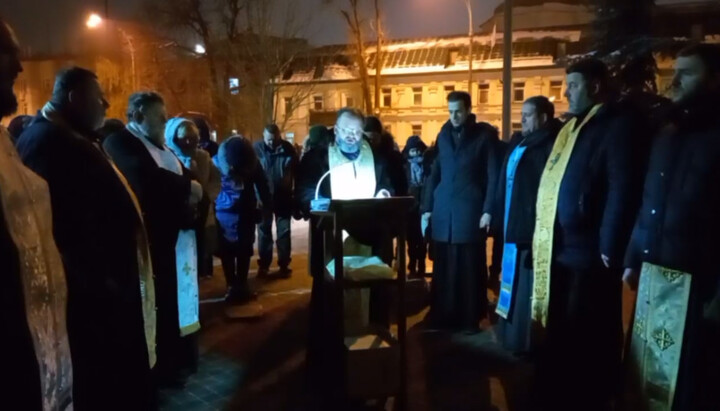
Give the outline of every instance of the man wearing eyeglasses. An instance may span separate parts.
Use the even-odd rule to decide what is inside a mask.
[[[345,108],[338,112],[335,126],[333,143],[328,146],[319,146],[308,151],[301,160],[295,186],[296,192],[295,196],[305,218],[310,218],[311,203],[316,199],[316,190],[318,199],[357,199],[381,197],[389,197],[394,193],[387,169],[387,160],[378,153],[373,151],[368,141],[364,137],[365,116],[357,109]],[[310,242],[310,262],[311,272],[314,278],[310,308],[310,323],[308,357],[309,376],[314,382],[309,386],[330,391],[327,384],[333,384],[333,366],[336,362],[334,352],[327,342],[336,322],[331,309],[331,298],[324,286],[323,275],[325,271],[324,266],[322,231],[318,230],[318,223],[312,216]],[[370,298],[371,317],[382,317],[383,310],[374,310],[382,305],[382,298],[376,299],[379,295],[374,293]],[[327,409],[334,399],[317,391],[313,397],[318,400],[317,409]],[[383,247],[374,247],[378,252],[383,255]],[[392,257],[392,246],[388,251]]]

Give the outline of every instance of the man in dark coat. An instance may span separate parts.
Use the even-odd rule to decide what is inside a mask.
[[[521,355],[525,355],[531,352],[531,318],[530,303],[533,281],[531,249],[535,222],[536,211],[535,207],[540,179],[555,141],[557,135],[562,125],[554,116],[554,106],[545,96],[536,96],[526,100],[522,108],[522,131],[514,134],[511,138],[499,177],[493,214],[493,231],[498,234],[496,238],[500,246],[498,260],[506,262],[499,294],[497,312],[501,318],[498,323],[497,332],[500,341],[506,350]]]
[[[642,204],[627,252],[625,279],[634,289],[639,287],[628,362],[629,409],[701,410],[720,409],[720,396],[715,386],[704,381],[720,381],[720,293],[717,257],[720,227],[720,161],[720,121],[716,109],[720,96],[720,48],[716,45],[703,44],[682,49],[676,61],[672,88],[674,111],[654,141],[645,182]]]
[[[23,165],[18,157],[9,133],[0,125],[0,232],[0,276],[3,284],[0,290],[0,328],[4,331],[0,343],[0,351],[4,353],[3,372],[0,378],[0,396],[5,399],[8,408],[32,411],[70,409],[72,401],[72,372],[66,325],[67,287],[61,259],[53,239],[50,195],[45,181]],[[20,61],[20,48],[9,26],[0,19],[0,118],[11,115],[17,108],[17,100],[13,92],[13,85],[22,68]]]
[[[364,130],[374,152],[383,157],[383,160],[387,163],[390,180],[396,196],[403,196],[407,195],[408,191],[407,179],[406,179],[403,155],[397,150],[394,137],[385,129],[379,118],[372,116],[368,116],[365,121]]]
[[[95,130],[102,126],[107,105],[95,73],[75,67],[61,71],[57,76],[51,100],[17,141],[17,149],[24,163],[47,181],[51,193],[54,235],[64,263],[68,286],[68,329],[74,374],[74,410],[145,410],[154,408],[150,369],[154,359],[155,316],[152,276],[142,218],[131,190],[100,147]]]
[[[542,175],[538,196],[532,249],[534,277],[532,308],[533,321],[546,332],[546,344],[540,369],[541,392],[550,403],[545,405],[551,409],[586,407],[591,401],[595,409],[605,409],[616,393],[622,345],[621,296],[621,269],[623,256],[639,201],[640,170],[634,168],[637,128],[637,120],[607,103],[608,94],[608,70],[603,62],[587,58],[567,68],[567,98],[574,117],[561,129]]]
[[[272,198],[272,211],[263,214],[262,220],[258,226],[258,277],[267,276],[273,257],[273,242],[272,225],[274,218],[276,225],[277,239],[278,264],[280,269],[279,276],[289,279],[291,272],[289,267],[291,260],[291,221],[295,206],[293,188],[298,160],[297,152],[292,144],[283,140],[277,125],[272,124],[265,127],[263,134],[263,141],[256,142],[253,146],[260,164],[266,175]]]
[[[182,337],[179,312],[176,246],[181,229],[191,229],[193,225],[192,207],[196,206],[202,198],[202,188],[199,183],[191,179],[188,172],[165,144],[164,136],[166,117],[163,98],[156,93],[143,91],[130,96],[127,110],[128,118],[128,127],[105,138],[103,146],[125,176],[136,195],[144,215],[149,238],[156,286],[158,314],[158,331],[157,340],[158,362],[155,372],[161,386],[183,386],[184,374],[195,369],[196,345],[192,332]],[[171,171],[166,165],[175,166],[180,173]]]
[[[487,123],[476,123],[475,116],[471,114],[471,98],[466,92],[452,92],[447,96],[450,119],[442,128],[437,139],[437,157],[427,184],[424,208],[426,220],[432,216],[432,237],[435,242],[435,252],[430,319],[434,327],[475,332],[479,329],[479,322],[487,313],[487,271],[485,247],[487,232],[490,225],[494,194],[499,166],[495,152],[498,139],[496,129]]]

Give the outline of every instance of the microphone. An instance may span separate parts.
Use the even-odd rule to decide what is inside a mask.
[[[338,165],[331,168],[326,172],[322,176],[316,185],[315,196],[313,200],[311,200],[311,211],[328,211],[331,199],[325,198],[319,199],[319,191],[322,184],[325,179],[334,171],[343,167],[351,165],[355,165],[359,158],[356,160]]]

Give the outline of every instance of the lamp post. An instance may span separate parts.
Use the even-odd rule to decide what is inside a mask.
[[[136,50],[131,36],[124,30],[120,27],[116,26],[116,29],[127,46],[131,61],[131,82],[133,91],[137,90],[136,60]],[[106,19],[105,20],[96,13],[92,13],[88,18],[86,22],[87,27],[92,30],[99,28],[104,24],[108,24]],[[106,6],[106,13],[107,11],[107,4]]]
[[[467,9],[469,25],[468,30],[469,51],[468,56],[469,63],[468,76],[468,93],[472,94],[473,65],[473,39],[474,33],[473,20],[471,0],[464,0]]]

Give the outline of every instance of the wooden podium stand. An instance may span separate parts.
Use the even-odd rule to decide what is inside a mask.
[[[404,306],[406,275],[406,229],[408,213],[415,201],[412,197],[395,197],[393,198],[353,200],[333,200],[330,204],[328,211],[312,211],[313,216],[322,232],[323,240],[323,267],[318,264],[311,268],[315,279],[323,278],[328,286],[333,309],[344,312],[344,294],[346,290],[380,287],[394,291],[397,304],[397,336],[393,336],[387,324],[371,324],[364,329],[351,332],[345,329],[344,315],[336,315],[337,324],[329,338],[334,339],[331,343],[342,346],[343,357],[339,367],[342,391],[341,395],[344,400],[365,400],[395,398],[395,410],[405,410],[407,405],[406,320]],[[345,277],[343,267],[343,230],[361,243],[373,246],[376,255],[392,267],[393,238],[397,237],[397,274],[395,279],[385,279],[354,281]],[[334,259],[335,278],[331,276],[325,267]]]

